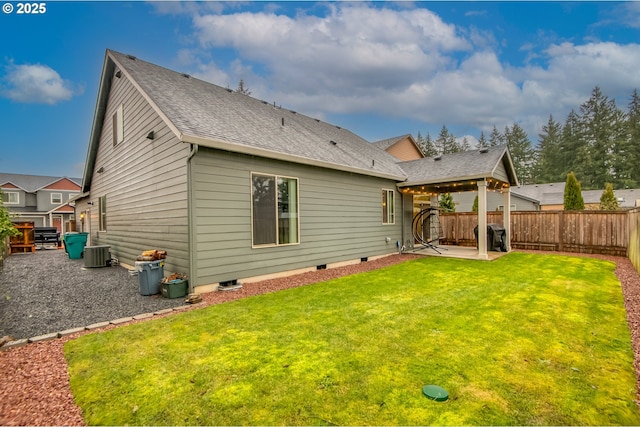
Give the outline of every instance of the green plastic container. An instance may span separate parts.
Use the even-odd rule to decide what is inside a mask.
[[[167,283],[161,283],[161,292],[163,297],[171,299],[183,297],[187,296],[188,290],[188,280],[177,280]]]
[[[69,233],[65,234],[63,240],[66,251],[70,259],[81,259],[83,254],[84,248],[87,242],[88,233],[84,232],[78,233]]]

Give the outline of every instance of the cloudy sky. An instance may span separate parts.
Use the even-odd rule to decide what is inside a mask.
[[[443,124],[458,137],[478,138],[482,130],[487,136],[495,124],[500,129],[517,122],[527,131],[533,144],[550,114],[562,122],[571,109],[578,109],[596,85],[625,109],[633,90],[640,87],[640,2],[269,2],[44,2],[27,14],[23,3],[1,2],[0,35],[3,41],[0,64],[0,172],[80,177],[83,169],[105,50],[110,48],[235,90],[242,78],[254,97],[348,128],[371,142],[408,133],[437,136]]]

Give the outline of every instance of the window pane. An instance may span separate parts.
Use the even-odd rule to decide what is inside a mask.
[[[297,180],[290,178],[278,178],[278,244],[298,243],[298,211]]]
[[[394,224],[394,192],[391,190],[382,190],[382,211],[383,221],[382,219],[383,224]]]
[[[105,231],[107,230],[107,226],[106,221],[107,220],[106,213],[106,196],[103,196],[99,198],[99,230],[101,231]]]
[[[277,228],[276,221],[276,197],[275,178],[271,176],[252,175],[252,204],[253,226],[253,245],[276,244],[276,232]]]

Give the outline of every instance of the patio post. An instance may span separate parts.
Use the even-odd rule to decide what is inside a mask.
[[[487,246],[487,191],[486,193],[487,185],[485,180],[478,180],[478,243],[478,259],[488,259]]]
[[[511,226],[510,216],[511,212],[510,207],[510,187],[506,187],[508,188],[502,190],[503,192],[503,203],[504,207],[503,212],[503,225],[505,229],[506,251],[509,252],[511,251],[511,247],[510,242],[511,238],[510,234]]]

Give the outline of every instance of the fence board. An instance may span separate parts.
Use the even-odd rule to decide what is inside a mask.
[[[627,256],[630,238],[630,224],[635,221],[636,229],[640,230],[637,226],[640,215],[640,210],[630,211],[511,211],[511,247],[517,249],[526,249],[608,254],[610,255]],[[442,243],[464,246],[476,246],[474,230],[477,224],[477,213],[443,213],[440,218],[443,234]],[[486,222],[503,224],[501,212],[488,212]],[[635,250],[639,251],[636,231]],[[633,215],[633,221],[628,220]]]
[[[634,266],[639,273],[640,271],[640,207],[629,212],[628,218],[629,236],[629,241],[628,256]]]

